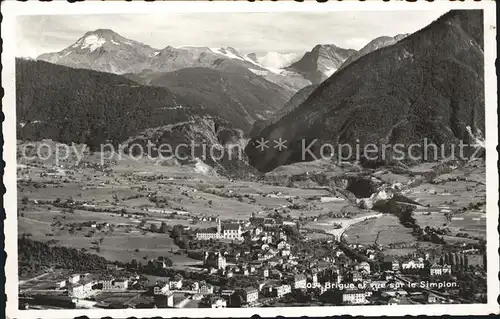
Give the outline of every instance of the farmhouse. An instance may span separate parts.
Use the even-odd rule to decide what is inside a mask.
[[[224,298],[216,296],[211,296],[213,297],[209,298],[208,303],[209,304],[211,308],[226,308],[227,306],[227,302]]]
[[[255,303],[258,299],[258,289],[250,287],[242,290],[242,293],[244,301],[245,302],[249,304]]]
[[[170,286],[168,282],[157,282],[153,288],[153,294],[156,295],[164,295],[168,293],[170,289]]]
[[[291,293],[291,286],[289,285],[283,284],[285,285],[281,285],[273,287],[271,291],[271,296],[274,297],[280,298],[286,295],[287,294]]]
[[[113,281],[113,288],[116,289],[123,290],[127,290],[128,288],[128,280],[126,279],[118,279]]]
[[[70,276],[69,275],[68,281],[69,283],[74,284],[78,283],[80,280],[80,275],[78,274],[74,274]]]
[[[402,263],[401,266],[402,271],[419,269],[423,269],[425,266],[422,258],[420,258],[416,260],[410,260]]]
[[[451,266],[449,265],[444,265],[432,264],[429,270],[429,274],[432,276],[439,276],[447,274],[451,274]]]
[[[307,278],[306,275],[302,274],[299,274],[295,276],[294,275],[293,282],[294,289],[305,289],[306,287],[307,281],[306,283]]]
[[[182,288],[182,284],[183,282],[182,277],[179,276],[178,278],[177,276],[173,279],[169,281],[169,285],[170,289],[180,289]]]
[[[358,282],[363,280],[362,274],[360,272],[356,271],[352,271],[348,274],[348,278],[349,278],[351,282]]]
[[[201,284],[199,290],[200,294],[212,294],[213,292],[213,286],[209,284]]]
[[[205,252],[204,254],[204,258],[203,262],[204,266],[208,268],[212,267],[216,269],[225,269],[226,265],[226,258],[219,252],[210,252],[212,253]]]
[[[174,302],[173,293],[171,292],[164,292],[166,293],[156,294],[155,293],[154,300],[156,307],[161,308],[170,308],[174,307]]]
[[[433,293],[429,293],[427,298],[427,302],[430,304],[439,303],[444,303],[446,302],[446,298],[439,296]]]
[[[365,273],[369,274],[371,270],[370,264],[367,262],[364,261],[356,265],[356,270],[361,272],[365,272]]]
[[[56,281],[55,286],[56,289],[64,288],[66,285],[66,281],[64,280],[59,280],[61,281]]]
[[[342,295],[342,300],[343,304],[363,304],[367,303],[366,296],[365,292],[361,290],[345,290]]]

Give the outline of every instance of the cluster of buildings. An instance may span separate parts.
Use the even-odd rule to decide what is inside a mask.
[[[223,223],[217,218],[217,228],[200,230],[196,234],[197,240],[223,240],[240,241],[238,245],[223,245],[217,243],[203,252],[202,258],[206,281],[184,280],[176,271],[172,271],[172,277],[167,280],[156,282],[149,292],[156,307],[179,307],[179,303],[174,304],[174,294],[190,295],[189,302],[199,299],[199,306],[212,308],[270,306],[278,304],[300,302],[295,299],[305,295],[311,304],[361,305],[370,304],[444,303],[454,303],[444,290],[428,284],[448,278],[455,269],[443,259],[437,262],[426,253],[417,253],[405,256],[380,258],[381,247],[374,245],[367,247],[328,240],[322,241],[320,247],[327,248],[320,255],[303,248],[308,245],[302,245],[300,238],[305,238],[298,230],[294,233],[271,218],[257,218],[253,216],[248,224],[234,223]],[[98,291],[118,292],[127,290],[133,279],[97,278],[77,274],[55,284],[58,289],[67,289],[69,297],[83,299]],[[163,268],[169,268],[162,260],[151,260]],[[413,286],[420,278],[427,280],[425,284]]]
[[[226,223],[222,224],[220,219],[217,217],[217,225],[216,229],[209,228],[207,229],[201,229],[196,232],[196,238],[199,240],[211,240],[209,239],[217,240],[222,239],[239,241],[243,240],[242,233],[242,228],[241,224],[237,223]]]
[[[89,297],[95,293],[105,291],[111,292],[115,291],[116,292],[125,291],[128,289],[129,279],[121,278],[116,279],[110,276],[97,278],[91,274],[71,274],[67,279],[61,280],[57,280],[55,283],[55,289],[66,289],[68,296],[72,298],[83,299]]]
[[[419,302],[436,303],[452,302],[450,299],[430,290],[411,291],[407,289],[411,282],[408,278],[418,279],[420,275],[431,280],[439,280],[442,276],[452,274],[452,267],[446,264],[434,263],[428,253],[417,254],[396,258],[380,259],[380,247],[373,246],[347,245],[347,249],[357,253],[360,258],[347,257],[343,249],[332,241],[331,255],[318,259],[306,253],[296,251],[292,253],[292,245],[282,227],[269,218],[251,218],[251,225],[238,226],[246,247],[239,250],[223,251],[206,251],[203,256],[203,265],[209,273],[227,279],[245,277],[255,279],[255,285],[246,288],[234,287],[233,294],[216,295],[219,304],[211,303],[213,307],[222,307],[223,302],[219,298],[223,298],[228,306],[253,306],[274,303],[299,289],[318,298],[330,290],[336,291],[338,295],[337,304],[349,305],[372,304],[398,304],[411,303],[410,299],[421,298]],[[218,234],[225,234],[222,230]],[[377,264],[381,267],[373,267]]]

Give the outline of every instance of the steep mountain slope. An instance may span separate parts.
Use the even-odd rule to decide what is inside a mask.
[[[42,54],[36,59],[66,66],[88,69],[119,74],[129,72],[137,72],[148,66],[148,60],[157,53],[157,50],[139,42],[128,39],[108,29],[99,29],[87,33],[72,45],[59,52]]]
[[[327,78],[337,70],[343,62],[356,52],[356,50],[340,48],[334,45],[316,45],[312,50],[308,52],[298,61],[285,68],[288,70],[300,73],[314,84],[318,84]]]
[[[292,92],[266,80],[245,68],[230,64],[226,66],[221,66],[219,70],[207,68],[187,68],[154,76],[146,80],[150,85],[163,86],[194,103],[228,120],[236,127],[243,129],[247,134],[250,130],[252,123],[259,119],[267,119],[285,103],[291,96]],[[228,61],[220,61],[222,65]]]
[[[16,59],[16,107],[18,126],[17,134],[19,139],[33,139],[38,140],[46,138],[68,143],[75,142],[96,146],[107,141],[118,143],[138,131],[148,127],[154,127],[187,120],[193,115],[208,114],[197,105],[189,104],[166,88],[144,86],[118,75],[82,69],[75,69],[39,61],[31,61]]]
[[[250,133],[250,137],[254,137],[260,134],[266,127],[275,123],[279,121],[282,117],[291,112],[306,100],[309,96],[319,85],[309,85],[300,90],[290,98],[290,99],[283,107],[273,114],[271,118],[267,120],[259,120],[255,122]]]
[[[337,71],[345,67],[361,57],[371,52],[387,46],[392,45],[408,36],[408,34],[400,34],[393,37],[386,36],[378,37],[371,41],[365,46],[360,50],[351,55],[339,68]]]
[[[309,96],[319,85],[315,84],[316,85],[310,85],[305,87],[296,93],[279,111],[275,113],[271,119],[272,123],[279,121],[283,117],[294,110],[304,102]]]
[[[466,143],[473,142],[471,135],[484,133],[484,78],[483,27],[482,10],[463,10],[449,12],[428,26],[393,45],[372,52],[360,58],[333,75],[319,86],[304,103],[277,123],[266,128],[255,140],[266,139],[272,141],[281,138],[287,141],[287,148],[281,151],[271,147],[260,151],[252,141],[246,148],[251,164],[265,172],[284,164],[314,159],[306,149],[319,156],[323,143],[331,143],[334,147],[340,144],[348,144],[354,147],[359,142],[361,147],[369,143],[402,144],[406,147],[413,143],[422,145],[424,138],[438,145],[458,144],[459,139]],[[319,140],[308,148],[315,139]],[[335,147],[334,156],[338,155]],[[385,154],[390,159],[392,155]]]

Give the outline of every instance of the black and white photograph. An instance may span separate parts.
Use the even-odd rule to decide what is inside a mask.
[[[3,84],[5,185],[8,316],[12,318],[121,317],[126,316],[205,317],[266,315],[401,314],[498,314],[498,202],[496,77],[494,73],[496,23],[494,6],[487,2],[398,4],[380,2],[369,4],[346,1],[338,6],[311,3],[190,3],[108,3],[50,4],[28,8],[22,3],[5,5],[4,23]]]

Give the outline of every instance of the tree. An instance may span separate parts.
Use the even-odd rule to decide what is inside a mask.
[[[184,227],[181,225],[175,225],[172,230],[171,235],[172,238],[176,238],[182,235],[184,231]]]
[[[25,205],[28,204],[29,200],[30,199],[26,196],[23,196],[21,200],[21,203]]]
[[[166,223],[167,222],[162,221],[160,228],[160,233],[167,233],[168,231],[168,227]]]
[[[158,232],[158,228],[157,228],[156,224],[152,223],[150,227],[150,231],[153,232]]]

